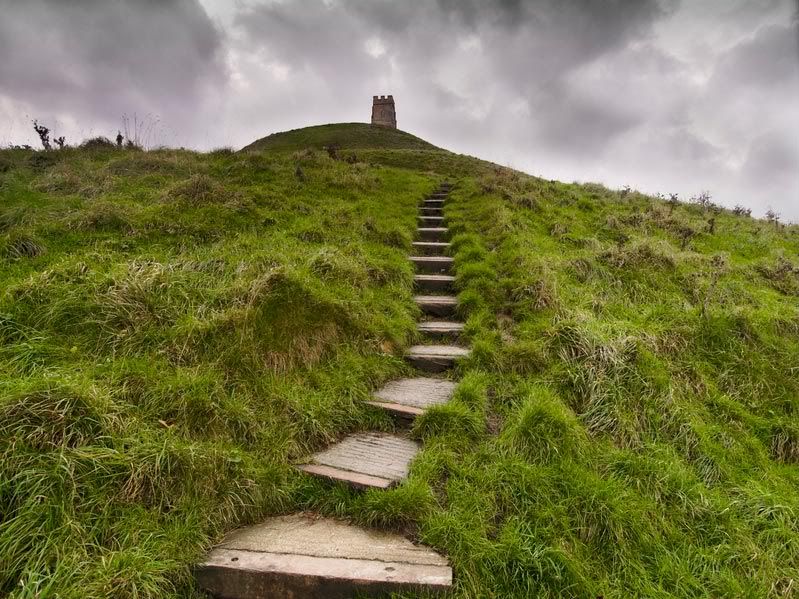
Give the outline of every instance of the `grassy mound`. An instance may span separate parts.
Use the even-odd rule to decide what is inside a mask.
[[[376,386],[407,371],[395,353],[413,340],[415,316],[408,256],[419,197],[436,183],[428,176],[331,160],[326,153],[303,152],[281,158],[223,152],[203,155],[177,151],[137,152],[102,149],[43,153],[0,151],[7,168],[0,176],[0,566],[0,593],[23,597],[157,597],[192,594],[189,567],[220,532],[242,523],[307,503],[308,481],[294,473],[289,463],[350,430],[391,423],[359,402]],[[363,518],[373,518],[374,510],[365,505]]]
[[[455,569],[456,597],[614,597],[795,596],[799,565],[799,228],[769,224],[709,206],[671,204],[633,192],[549,182],[435,149],[373,147],[357,151],[357,161],[335,160],[296,136],[281,152],[134,152],[101,147],[45,153],[0,151],[0,593],[16,597],[198,597],[189,568],[223,532],[271,514],[310,510],[401,531],[449,555]],[[291,462],[352,430],[392,428],[386,416],[361,402],[381,383],[409,372],[399,356],[416,335],[409,254],[418,199],[445,176],[459,182],[446,212],[452,230],[460,305],[473,355],[462,367],[454,399],[416,421],[412,434],[425,443],[406,483],[388,491],[358,492],[296,474]]]
[[[363,123],[336,123],[309,127],[271,134],[254,142],[243,148],[244,151],[293,151],[308,148],[321,149],[332,146],[342,150],[373,149],[440,150],[431,144],[413,135],[400,130]]]

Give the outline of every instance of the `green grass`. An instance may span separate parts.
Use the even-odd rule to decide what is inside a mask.
[[[442,443],[424,452],[451,456],[440,501],[445,508],[423,522],[423,537],[454,556],[462,596],[689,597],[719,596],[794,597],[799,576],[799,378],[799,230],[692,205],[675,206],[637,193],[618,193],[596,185],[566,185],[499,169],[462,181],[446,212],[454,231],[459,283],[475,353],[463,372],[479,374],[488,392],[471,410],[486,419],[485,435],[465,446],[442,433]]]
[[[12,165],[0,177],[0,508],[0,592],[20,597],[59,596],[161,597],[190,591],[189,565],[202,556],[210,541],[233,526],[304,505],[307,482],[290,468],[291,461],[353,429],[390,426],[383,414],[360,403],[374,387],[407,371],[397,354],[413,340],[415,315],[411,289],[412,270],[407,260],[418,199],[436,183],[430,176],[333,161],[324,153],[305,152],[277,159],[257,154],[70,150],[46,155],[20,151],[2,151],[3,162]]]
[[[306,148],[323,149],[330,146],[335,146],[346,155],[346,151],[363,149],[416,150],[435,150],[440,153],[444,152],[431,144],[409,133],[395,129],[363,123],[337,123],[309,127],[271,134],[254,142],[242,149],[246,151],[294,151]]]
[[[455,597],[794,597],[799,586],[799,230],[689,205],[674,206],[640,194],[539,180],[468,157],[433,150],[393,149],[391,138],[359,151],[353,165],[304,148],[318,133],[310,130],[273,152],[68,150],[49,153],[0,151],[0,594],[22,597],[198,597],[189,569],[224,532],[272,514],[312,510],[402,532],[449,555],[456,575]],[[359,492],[297,474],[290,463],[352,430],[392,428],[390,419],[361,403],[373,388],[408,371],[398,356],[415,338],[409,254],[418,200],[444,177],[459,183],[446,210],[452,231],[460,307],[474,355],[458,368],[459,383],[453,401],[419,418],[410,434],[425,444],[407,482],[392,491]]]

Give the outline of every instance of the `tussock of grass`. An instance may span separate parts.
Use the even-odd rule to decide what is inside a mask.
[[[584,433],[582,425],[567,407],[544,388],[534,387],[529,392],[505,429],[502,440],[519,453],[534,463],[548,463],[554,459],[563,460],[577,458],[584,448]]]
[[[35,258],[45,253],[46,249],[42,243],[32,235],[21,232],[14,231],[0,238],[0,247],[5,258],[12,260],[31,258]]]

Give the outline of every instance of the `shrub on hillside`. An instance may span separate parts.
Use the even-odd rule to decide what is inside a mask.
[[[103,136],[98,136],[96,137],[90,138],[82,142],[79,146],[80,149],[87,150],[112,150],[118,147],[109,139]]]

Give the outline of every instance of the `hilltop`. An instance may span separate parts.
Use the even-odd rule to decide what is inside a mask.
[[[713,205],[669,202],[632,191],[548,181],[437,148],[403,132],[357,124],[319,126],[270,136],[238,152],[138,151],[101,147],[45,152],[0,149],[0,564],[0,593],[16,597],[199,597],[190,569],[225,532],[272,515],[308,511],[400,532],[447,555],[455,571],[455,597],[617,597],[794,596],[799,567],[799,228],[761,221]],[[444,212],[451,232],[459,313],[472,354],[458,365],[454,399],[417,419],[411,435],[425,444],[406,482],[390,490],[361,492],[306,477],[291,465],[351,431],[395,429],[393,420],[365,403],[376,388],[411,371],[401,355],[418,338],[410,254],[419,201],[445,179],[456,183]],[[356,154],[355,161],[335,160],[319,148],[335,144]]]
[[[322,149],[326,147],[335,147],[347,150],[368,149],[417,150],[441,150],[435,146],[411,134],[397,129],[362,123],[336,123],[309,127],[271,134],[244,147],[242,151],[275,151],[298,150],[307,148]]]

